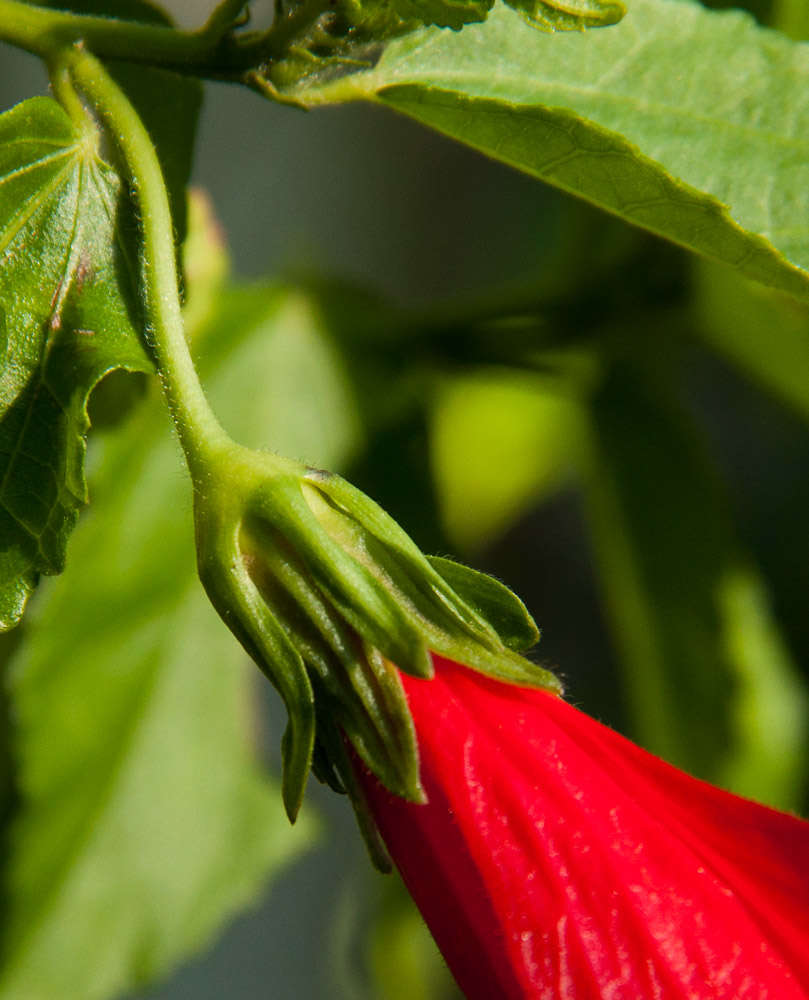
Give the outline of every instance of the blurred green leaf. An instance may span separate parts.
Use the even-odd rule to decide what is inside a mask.
[[[529,508],[566,483],[574,472],[581,453],[581,414],[574,398],[541,376],[501,370],[447,379],[439,395],[433,415],[432,459],[446,533],[461,551],[470,552],[488,544]]]
[[[549,35],[534,30],[506,6],[495,7],[485,24],[466,26],[460,34],[430,28],[389,43],[373,68],[358,72],[314,75],[289,92],[295,99],[310,104],[365,99],[383,103],[503,161],[580,196],[630,221],[691,249],[733,265],[748,276],[805,298],[809,291],[809,51],[738,12],[714,13],[686,0],[632,0],[629,14],[616,26],[593,32]]]
[[[368,956],[375,1000],[461,1000],[461,994],[417,908],[397,875],[376,880],[377,894],[368,941]]]
[[[805,0],[774,0],[772,21],[773,25],[796,40],[803,40],[809,37],[809,6]]]
[[[809,697],[803,683],[798,677],[785,644],[773,620],[766,594],[759,579],[750,570],[740,570],[725,578],[719,592],[720,615],[723,623],[727,657],[736,666],[736,692],[731,705],[732,725],[737,735],[736,748],[718,774],[719,782],[741,794],[783,809],[798,810],[804,806],[804,789],[809,751]]]
[[[94,1000],[152,981],[206,941],[225,919],[254,897],[267,875],[310,841],[313,827],[306,816],[290,831],[276,789],[260,776],[255,765],[249,687],[258,677],[206,599],[195,576],[190,487],[161,401],[142,405],[125,431],[102,438],[94,455],[94,504],[73,537],[71,566],[36,606],[27,640],[14,665],[11,685],[19,801],[7,862],[4,952],[0,997],[18,1000]],[[320,464],[341,465],[353,447],[356,428],[353,401],[316,314],[301,294],[263,288],[229,291],[199,344],[203,378],[227,426],[249,444],[271,444]]]
[[[715,350],[803,417],[809,419],[809,310],[792,298],[744,279],[727,267],[706,261],[697,261],[694,271],[695,277],[693,305],[696,329]]]
[[[75,128],[59,105],[49,98],[34,98],[0,116],[0,343],[5,360],[0,390],[0,629],[17,624],[40,573],[59,573],[63,568],[67,540],[86,497],[84,466],[87,396],[101,377],[112,369],[151,370],[138,336],[138,303],[134,294],[137,251],[119,227],[121,180],[98,154],[99,137],[89,123],[83,132]]]
[[[200,189],[193,189],[189,192],[188,233],[182,249],[182,260],[185,283],[185,298],[183,314],[186,337],[192,342],[211,319],[216,310],[219,297],[223,292],[230,273],[230,260],[224,233],[215,215],[212,204],[206,193]]]
[[[636,737],[643,745],[687,770],[713,780],[731,779],[735,788],[786,808],[799,802],[806,761],[806,716],[796,708],[805,698],[763,596],[763,587],[739,550],[721,489],[686,415],[671,400],[667,378],[671,358],[659,358],[642,366],[618,360],[591,402],[592,465],[587,478],[587,500],[605,602],[623,663],[625,686]],[[783,717],[783,729],[773,728],[773,707],[787,699],[792,700],[796,711]],[[761,777],[776,760],[782,777],[764,785]]]
[[[214,334],[202,339],[199,349],[204,383],[213,407],[234,439],[249,447],[270,449],[332,471],[344,468],[362,445],[362,426],[351,380],[318,303],[304,292],[258,285],[238,288],[221,295],[209,328]]]

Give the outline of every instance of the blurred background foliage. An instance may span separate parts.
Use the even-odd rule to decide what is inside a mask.
[[[690,771],[778,807],[809,809],[809,531],[809,311],[394,116],[360,106],[307,114],[283,107],[242,108],[257,97],[208,85],[198,140],[195,181],[211,198],[197,203],[188,254],[188,321],[214,406],[237,437],[339,470],[385,506],[427,551],[451,555],[500,577],[523,597],[545,633],[536,655],[561,673],[574,703]],[[129,994],[131,998],[451,998],[455,991],[420,920],[396,880],[371,872],[344,802],[312,787],[296,847],[257,787],[254,821],[267,825],[267,857],[250,863],[275,878],[263,897],[161,985]],[[69,572],[43,588],[23,642],[12,632],[0,652],[11,664],[12,726],[29,712],[41,730],[62,725],[65,691],[37,694],[38,674],[58,656],[68,689],[74,659],[101,690],[113,649],[81,647],[82,627],[96,628],[83,557],[109,563],[114,544],[121,565],[104,577],[107,603],[127,605],[128,650],[146,649],[155,622],[195,629],[194,654],[213,677],[245,667],[236,643],[220,643],[219,625],[201,606],[182,604],[181,621],[167,618],[161,586],[189,601],[190,505],[179,456],[145,379],[103,384],[93,401],[97,439],[91,450],[90,482],[94,503],[72,545]],[[268,687],[248,669],[244,674],[261,718],[245,723],[270,773],[277,772],[282,713]],[[4,107],[46,87],[35,61],[0,49],[0,101]],[[131,982],[164,974],[214,932],[202,915],[175,955],[150,945]],[[805,0],[749,0],[748,10],[798,37],[809,35]],[[206,740],[218,698],[210,696],[170,711],[204,714],[182,738]],[[5,815],[14,817],[18,760],[2,758]],[[151,550],[170,539],[156,580],[130,552]],[[199,23],[209,4],[169,4],[185,23]],[[142,789],[141,808],[164,819],[166,802]],[[131,509],[122,509],[115,488],[133,475]],[[102,851],[91,863],[112,878],[115,859]],[[234,885],[228,913],[254,893]],[[109,909],[84,931],[102,934]],[[45,713],[34,697],[51,697],[52,718]],[[134,460],[153,435],[149,459]]]

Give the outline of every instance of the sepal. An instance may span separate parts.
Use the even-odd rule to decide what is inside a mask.
[[[462,599],[494,628],[503,644],[510,649],[520,652],[533,647],[540,639],[540,631],[524,604],[511,590],[495,578],[443,557],[427,556],[430,564]]]
[[[293,646],[305,663],[320,711],[336,721],[367,765],[395,794],[412,801],[420,801],[423,795],[419,782],[417,750],[411,719],[398,673],[377,649],[364,640],[349,623],[343,621],[313,584],[295,553],[290,551],[279,537],[275,546],[267,547],[263,559],[251,558],[248,563],[251,575],[268,605],[281,620]],[[324,780],[333,785],[335,776],[326,765],[323,745],[319,746],[319,767]]]
[[[371,859],[376,868],[383,873],[389,873],[393,867],[390,857],[374,818],[364,790],[351,760],[351,753],[338,729],[330,718],[324,717],[320,730],[323,734],[324,746],[336,774],[338,774],[353,807],[360,831]]]
[[[314,694],[303,661],[281,624],[265,601],[249,574],[246,562],[239,548],[237,534],[232,525],[197,516],[196,523],[198,566],[200,578],[212,604],[247,652],[279,692],[287,710],[289,720],[282,739],[282,798],[291,823],[296,819],[302,801],[311,764],[315,737],[315,713]]]

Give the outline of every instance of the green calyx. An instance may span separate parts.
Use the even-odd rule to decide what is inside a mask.
[[[417,738],[398,671],[424,678],[432,677],[431,650],[501,680],[559,690],[557,678],[518,655],[540,638],[534,623],[521,601],[499,582],[444,558],[427,559],[401,528],[380,507],[340,477],[267,453],[252,452],[230,443],[208,462],[204,482],[197,483],[195,509],[199,576],[219,614],[282,695],[290,717],[283,741],[283,796],[291,820],[298,813],[309,772],[350,795],[377,862],[382,856],[354,776],[349,747],[391,792],[415,802],[425,801],[419,777]]]

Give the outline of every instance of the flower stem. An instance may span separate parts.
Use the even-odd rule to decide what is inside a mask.
[[[141,120],[125,95],[96,58],[79,46],[74,46],[62,54],[59,64],[65,68],[79,93],[85,98],[99,118],[106,123],[120,150],[137,196],[142,233],[141,286],[148,326],[147,338],[190,471],[197,486],[204,477],[215,453],[231,443],[205,397],[185,340],[176,268],[174,233],[166,188],[154,146]]]

